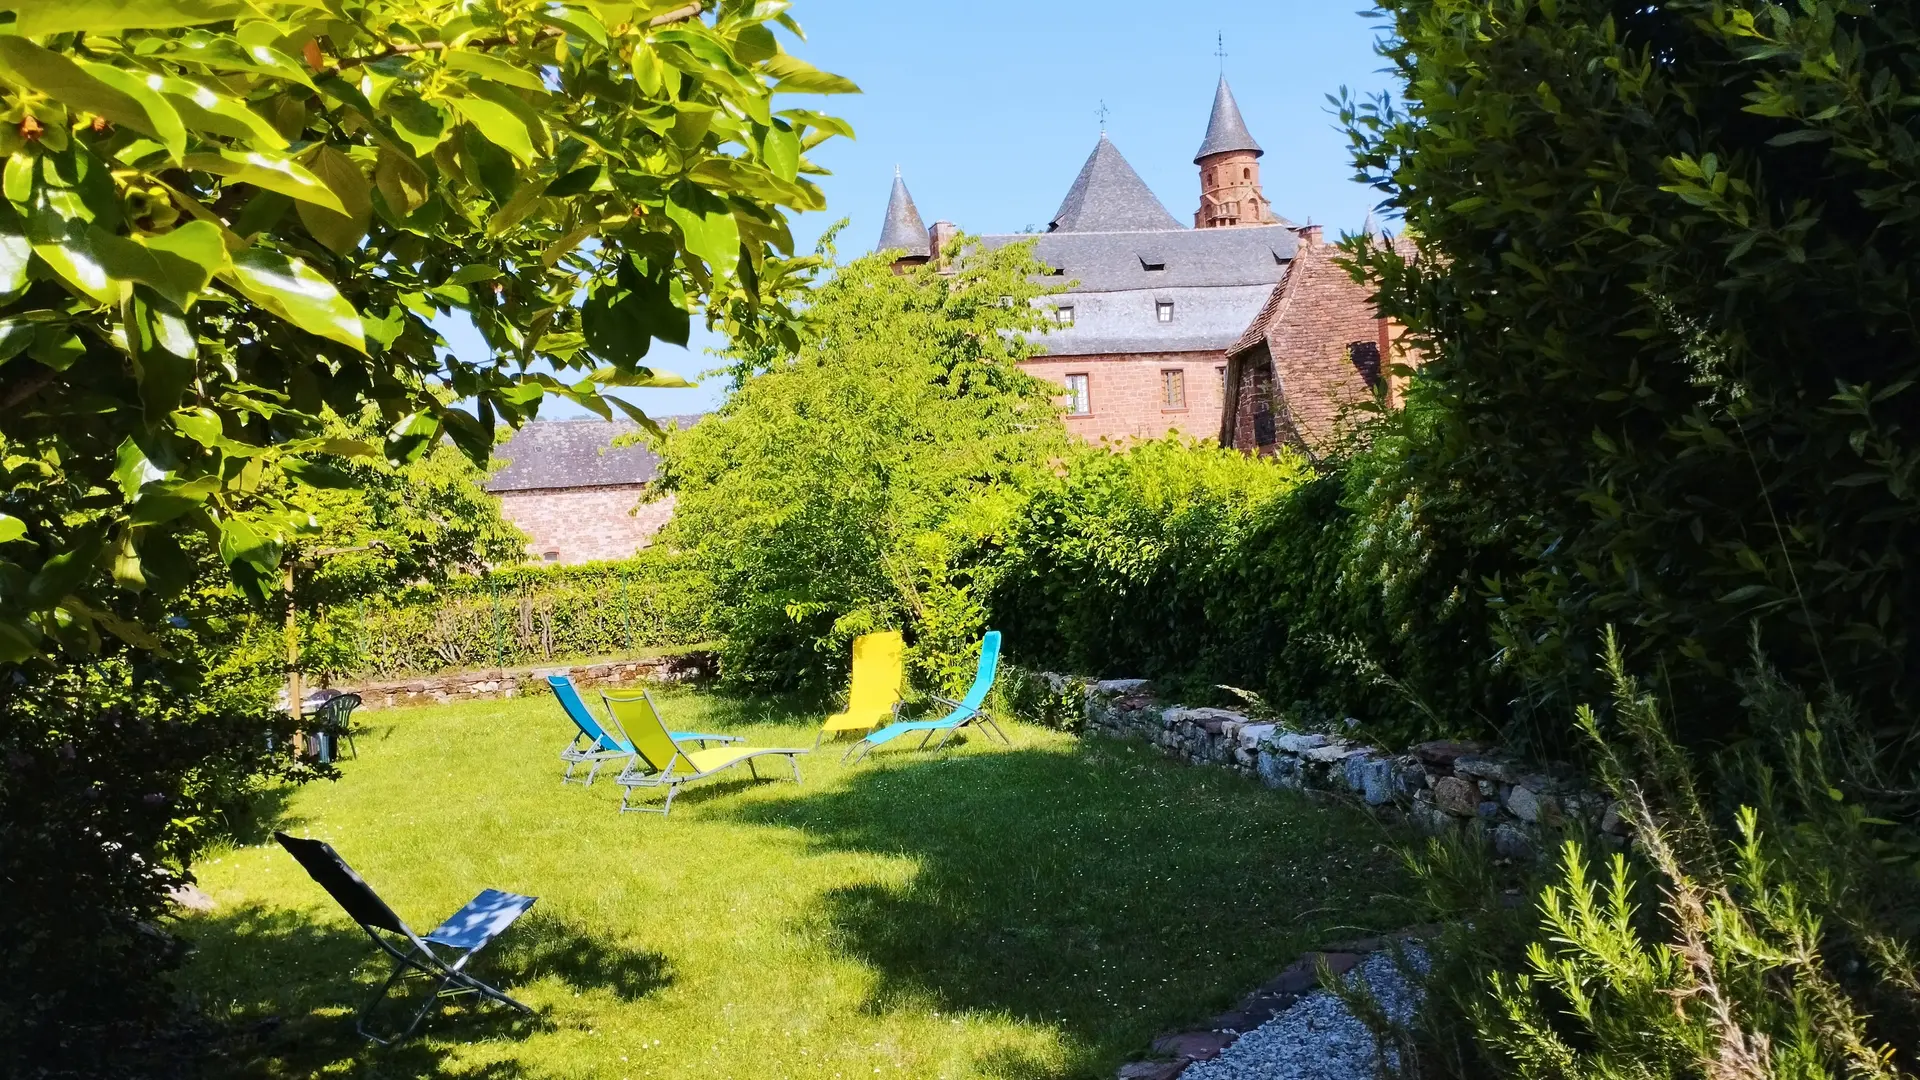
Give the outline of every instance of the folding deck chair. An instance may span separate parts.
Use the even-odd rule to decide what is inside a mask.
[[[577,765],[591,763],[591,768],[585,779],[577,781],[589,787],[602,766],[609,761],[631,761],[636,752],[631,740],[620,733],[608,731],[595,717],[567,675],[547,676],[549,685],[563,709],[576,726],[576,734],[559,756],[568,765],[562,783],[577,782],[572,772]],[[675,738],[704,745],[714,742],[725,743],[740,741],[737,736],[706,733],[675,733]]]
[[[870,731],[886,720],[897,719],[902,702],[901,693],[905,682],[903,637],[897,630],[858,636],[852,644],[852,671],[846,711],[828,717],[816,738],[815,750],[825,737],[847,731]]]
[[[615,781],[624,787],[620,811],[658,812],[666,816],[681,785],[705,778],[744,762],[754,779],[760,779],[752,759],[765,755],[787,755],[796,784],[801,780],[797,757],[810,751],[806,749],[782,749],[729,746],[712,749],[689,750],[681,745],[680,738],[669,732],[651,696],[643,690],[637,697],[606,697],[611,714],[631,736],[637,753]],[[668,792],[661,808],[628,805],[636,789],[663,788]]]
[[[876,747],[911,732],[924,732],[920,746],[924,748],[935,732],[941,732],[941,739],[934,749],[943,747],[954,732],[970,723],[977,723],[990,730],[1009,746],[1011,742],[983,706],[996,677],[1001,635],[999,631],[989,631],[984,635],[975,680],[959,702],[933,695],[930,700],[949,707],[953,710],[942,719],[921,721],[898,721],[873,732],[850,748],[843,756],[843,762],[850,758],[855,765]]]
[[[536,898],[487,889],[423,937],[415,934],[328,844],[275,831],[274,837],[395,962],[392,973],[356,1016],[356,1032],[376,1043],[387,1046],[412,1034],[443,998],[471,993],[494,999],[531,1016],[531,1009],[464,971],[471,958],[509,927],[536,902]],[[367,1027],[372,1012],[401,978],[412,974],[433,980],[432,990],[406,1027],[383,1038]],[[433,946],[446,950],[445,958]]]

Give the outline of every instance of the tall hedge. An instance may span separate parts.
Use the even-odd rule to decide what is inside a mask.
[[[424,585],[332,610],[306,632],[302,659],[307,669],[337,680],[384,678],[470,668],[522,666],[634,654],[639,651],[699,644],[708,637],[706,590],[668,551],[649,551],[632,560],[561,567],[525,567],[454,579],[437,587]]]
[[[1790,5],[1722,0],[1381,0],[1391,31],[1384,53],[1405,82],[1400,97],[1346,107],[1359,162],[1420,239],[1417,261],[1374,249],[1361,261],[1382,279],[1385,311],[1410,325],[1430,358],[1422,379],[1445,414],[1415,486],[1465,485],[1477,498],[1439,525],[1454,535],[1488,537],[1498,562],[1479,584],[1500,616],[1500,645],[1536,686],[1562,686],[1569,700],[1603,700],[1603,688],[1585,681],[1602,625],[1619,624],[1641,670],[1660,670],[1693,739],[1735,737],[1742,722],[1727,667],[1745,657],[1750,623],[1762,622],[1765,650],[1802,683],[1834,682],[1861,697],[1869,712],[1911,722],[1920,667],[1920,580],[1912,564],[1920,534],[1920,396],[1914,301],[1920,278],[1920,29],[1912,5],[1816,0]]]

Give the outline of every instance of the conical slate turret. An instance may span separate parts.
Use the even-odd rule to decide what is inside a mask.
[[[1226,79],[1222,74],[1217,88],[1211,116],[1205,138],[1195,157],[1195,163],[1215,154],[1231,151],[1251,151],[1257,156],[1263,155],[1263,151],[1249,132]]]
[[[897,168],[883,226],[876,251],[901,250],[909,257],[928,258],[931,253],[927,230]]]
[[[1163,206],[1110,140],[1103,134],[1049,225],[1049,232],[1116,232],[1177,230],[1182,227]]]

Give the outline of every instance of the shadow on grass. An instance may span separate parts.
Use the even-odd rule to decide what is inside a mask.
[[[206,1048],[208,1075],[259,1077],[456,1077],[465,1080],[507,1080],[524,1075],[515,1063],[457,1064],[450,1059],[455,1046],[515,1040],[553,1025],[545,1012],[530,1016],[471,995],[448,999],[407,1041],[383,1048],[355,1032],[355,1016],[390,970],[390,964],[358,927],[331,922],[317,926],[300,913],[250,906],[192,919],[181,928],[200,952],[201,985],[222,987],[223,996],[198,1003],[213,1026]],[[469,967],[480,978],[516,997],[516,988],[549,977],[575,991],[604,990],[630,1002],[668,986],[672,980],[664,955],[612,946],[578,931],[556,917],[534,913],[521,920]],[[425,983],[408,980],[377,1008],[370,1025],[382,1033],[403,1025],[424,999]]]
[[[1251,781],[1215,770],[1174,767],[1142,747],[1088,742],[1064,753],[1029,750],[950,756],[891,754],[855,771],[839,789],[739,806],[735,819],[800,830],[826,849],[879,853],[913,860],[919,871],[905,888],[866,883],[827,892],[817,916],[828,939],[881,975],[868,1008],[922,1007],[999,1014],[1061,1030],[1073,1060],[1068,1076],[1108,1072],[1159,1033],[1218,1012],[1337,928],[1387,929],[1407,916],[1385,895],[1397,885],[1398,865],[1378,827],[1357,813],[1268,792]],[[1055,1074],[1029,1061],[980,1061],[981,1069],[1011,1078]]]

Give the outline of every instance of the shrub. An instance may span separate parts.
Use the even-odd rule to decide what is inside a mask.
[[[1359,264],[1379,281],[1383,311],[1405,323],[1428,360],[1419,379],[1445,416],[1419,466],[1415,490],[1471,490],[1449,529],[1492,545],[1499,563],[1477,580],[1497,606],[1501,647],[1562,715],[1605,692],[1588,649],[1606,622],[1631,626],[1637,656],[1663,668],[1688,744],[1737,739],[1746,720],[1725,658],[1741,656],[1750,619],[1767,617],[1769,651],[1801,685],[1849,685],[1865,707],[1909,728],[1920,666],[1920,583],[1911,556],[1919,539],[1920,346],[1909,329],[1920,269],[1920,191],[1904,180],[1920,166],[1912,72],[1920,59],[1920,17],[1910,6],[1827,0],[1800,3],[1383,0],[1386,57],[1402,78],[1400,94],[1344,108],[1360,170],[1402,214],[1421,251],[1413,261],[1378,246],[1356,249]]]
[[[660,483],[676,494],[675,514],[660,543],[683,552],[706,580],[713,627],[723,642],[723,672],[738,684],[823,693],[843,679],[854,635],[896,627],[908,634],[910,662],[924,681],[953,693],[969,679],[986,612],[966,554],[999,533],[1024,496],[1070,449],[1053,400],[1056,388],[1022,371],[1016,363],[1034,351],[1024,335],[1043,328],[1030,244],[990,251],[967,251],[950,273],[932,265],[896,275],[886,256],[871,256],[840,267],[812,296],[804,346],[750,371],[720,410],[689,430],[668,433]]]
[[[1196,688],[1220,683],[1248,688],[1305,723],[1359,718],[1379,741],[1494,731],[1506,713],[1507,686],[1494,670],[1484,610],[1473,595],[1468,559],[1427,525],[1425,498],[1408,491],[1398,470],[1424,423],[1419,413],[1394,417],[1317,476],[1296,456],[1257,459],[1195,443],[1166,439],[1084,457],[1031,500],[990,562],[992,614],[1023,663],[1108,677],[1139,676]]]
[[[508,667],[633,654],[645,650],[695,645],[707,640],[707,601],[700,578],[669,552],[651,548],[632,560],[562,567],[526,567],[450,579],[441,585],[411,587],[392,597],[377,596],[331,610],[307,627],[303,649],[305,668],[335,679],[386,678],[472,667]]]

